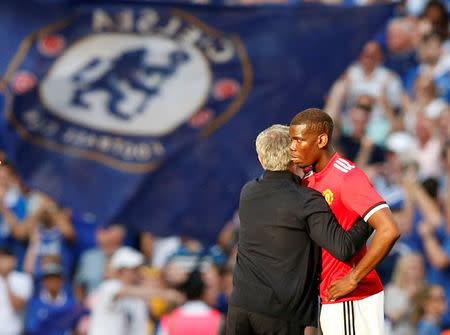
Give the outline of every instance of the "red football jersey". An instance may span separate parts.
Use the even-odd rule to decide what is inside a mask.
[[[346,230],[350,229],[358,218],[362,217],[366,222],[372,214],[381,209],[388,207],[385,201],[376,191],[363,171],[355,166],[353,163],[341,157],[339,154],[335,153],[325,168],[318,173],[310,172],[303,178],[303,185],[310,187],[322,193],[341,226]],[[333,282],[347,275],[352,268],[363,258],[367,250],[366,245],[348,262],[340,262],[324,249],[322,249],[322,270],[320,288],[320,296],[322,299],[322,303],[334,303],[353,300],[359,300],[377,293],[383,290],[382,284],[375,270],[371,271],[359,284],[357,288],[343,299],[336,300],[335,302],[325,302],[327,287]]]

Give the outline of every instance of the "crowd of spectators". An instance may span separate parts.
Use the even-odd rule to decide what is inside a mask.
[[[224,334],[227,301],[232,289],[232,271],[236,241],[236,224],[228,224],[218,240],[222,242],[206,249],[198,240],[178,236],[159,238],[147,232],[130,231],[123,225],[114,223],[106,226],[99,226],[89,220],[78,217],[68,209],[60,207],[56,202],[44,193],[27,190],[10,164],[3,160],[0,167],[0,334],[60,335],[77,334],[114,335],[133,334]]]
[[[187,0],[193,3],[200,4],[227,5],[271,5],[294,5],[300,3],[320,3],[329,5],[352,6],[362,6],[385,3],[398,3],[398,12],[403,14],[417,16],[422,14],[429,0]],[[447,6],[447,10],[450,10],[450,5],[447,1],[442,3]],[[392,29],[399,30],[405,29],[401,27],[397,26]],[[172,0],[175,1],[186,2],[186,0]]]
[[[433,0],[428,3],[420,17],[401,15],[392,19],[385,30],[365,45],[358,59],[335,82],[326,96],[325,109],[333,118],[337,126],[335,141],[338,151],[364,169],[381,195],[387,200],[399,226],[402,236],[388,256],[377,269],[386,289],[385,306],[387,333],[395,335],[418,334],[439,334],[450,327],[449,299],[450,295],[450,192],[448,186],[450,174],[450,52],[448,34],[449,20],[448,12],[443,3]]]
[[[232,290],[232,273],[235,260],[239,228],[238,214],[225,224],[215,246],[203,246],[200,242],[185,236],[157,237],[148,232],[127,231],[126,227],[118,223],[97,227],[94,222],[58,205],[53,199],[40,192],[27,189],[6,159],[2,159],[0,166],[0,334],[60,335],[77,334],[99,335],[146,334],[223,334],[228,300]],[[449,16],[445,5],[436,0],[427,2],[418,0],[401,3],[400,14],[391,20],[385,30],[365,45],[359,57],[335,82],[325,97],[324,108],[333,118],[336,124],[335,141],[337,150],[365,170],[381,195],[387,200],[403,235],[388,256],[377,269],[386,289],[385,304],[387,335],[442,334],[450,327],[450,146],[450,42],[448,38]],[[424,9],[421,16],[413,16],[419,9]],[[263,1],[236,1],[247,4]]]

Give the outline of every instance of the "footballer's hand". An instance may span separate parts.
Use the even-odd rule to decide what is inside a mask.
[[[350,293],[354,290],[355,290],[358,284],[358,282],[353,278],[352,273],[351,271],[349,274],[348,274],[344,277],[336,281],[335,281],[328,286],[328,290],[327,299],[329,301],[334,301]]]

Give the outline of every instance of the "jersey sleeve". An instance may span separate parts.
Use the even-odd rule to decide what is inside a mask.
[[[354,211],[367,222],[371,216],[379,210],[384,208],[388,208],[388,206],[383,198],[377,192],[363,171],[359,169],[354,169],[345,176],[343,186],[341,190],[341,198],[345,207]]]

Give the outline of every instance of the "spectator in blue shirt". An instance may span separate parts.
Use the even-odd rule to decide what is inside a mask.
[[[84,251],[81,256],[74,276],[75,292],[79,299],[83,299],[97,288],[103,282],[107,262],[114,252],[123,245],[126,234],[126,229],[122,226],[117,224],[113,224],[107,227],[99,227],[96,232],[97,247]]]
[[[440,319],[446,310],[446,297],[443,288],[438,285],[433,285],[423,289],[416,297],[416,308],[414,312],[413,319],[417,324],[416,329],[416,335],[440,335],[441,331]]]
[[[64,270],[64,274],[67,278],[71,275],[72,256],[68,244],[73,242],[75,238],[75,232],[70,220],[70,214],[67,210],[59,208],[55,202],[50,197],[44,197],[40,209],[27,220],[27,225],[30,232],[30,244],[28,248],[24,267],[27,272],[32,273],[38,282],[41,277],[41,259],[46,256],[55,255],[59,256]]]
[[[428,271],[428,281],[432,283],[437,284],[443,287],[447,296],[450,296],[450,222],[448,223],[446,228],[444,224],[438,228],[424,221],[419,227],[419,233],[422,239],[426,258],[430,264],[430,267]],[[442,321],[445,328],[450,328],[450,307],[447,302],[447,310],[443,317]]]
[[[402,241],[414,251],[424,254],[425,247],[423,237],[420,236],[419,226],[425,221],[435,229],[440,224],[442,219],[437,202],[437,184],[435,180],[430,178],[421,183],[417,181],[417,177],[413,178],[405,176],[402,180],[407,193],[406,202],[408,221],[410,222],[410,226],[407,232],[402,236]],[[415,169],[413,165],[406,169],[406,171],[413,169]],[[426,257],[427,265],[431,261]],[[409,172],[405,172],[406,176]]]
[[[397,73],[403,78],[409,70],[417,65],[415,47],[416,47],[415,43],[416,19],[411,17],[397,17],[390,20],[385,30],[376,37],[377,41],[379,41],[385,52],[385,56],[384,65]]]
[[[450,76],[449,59],[450,55],[446,53],[442,50],[442,36],[436,31],[432,31],[432,32],[424,36],[420,42],[418,49],[418,55],[420,63],[418,66],[410,70],[406,75],[404,81],[405,87],[410,94],[413,94],[414,83],[419,76],[426,75],[432,77],[435,84],[439,92],[439,96],[448,102],[450,99]]]
[[[25,253],[25,246],[24,242],[27,240],[28,236],[25,226],[21,221],[24,219],[26,211],[26,203],[24,199],[21,195],[18,187],[15,183],[14,172],[11,166],[2,163],[0,166],[0,246],[11,248],[18,261],[18,268],[21,269],[24,255]]]
[[[50,263],[43,266],[42,271],[43,279],[39,288],[29,303],[27,308],[28,312],[26,316],[26,333],[30,335],[70,335],[75,327],[78,320],[81,316],[83,311],[74,298],[71,290],[70,285],[66,285],[63,276],[63,270],[60,264],[54,263]]]

